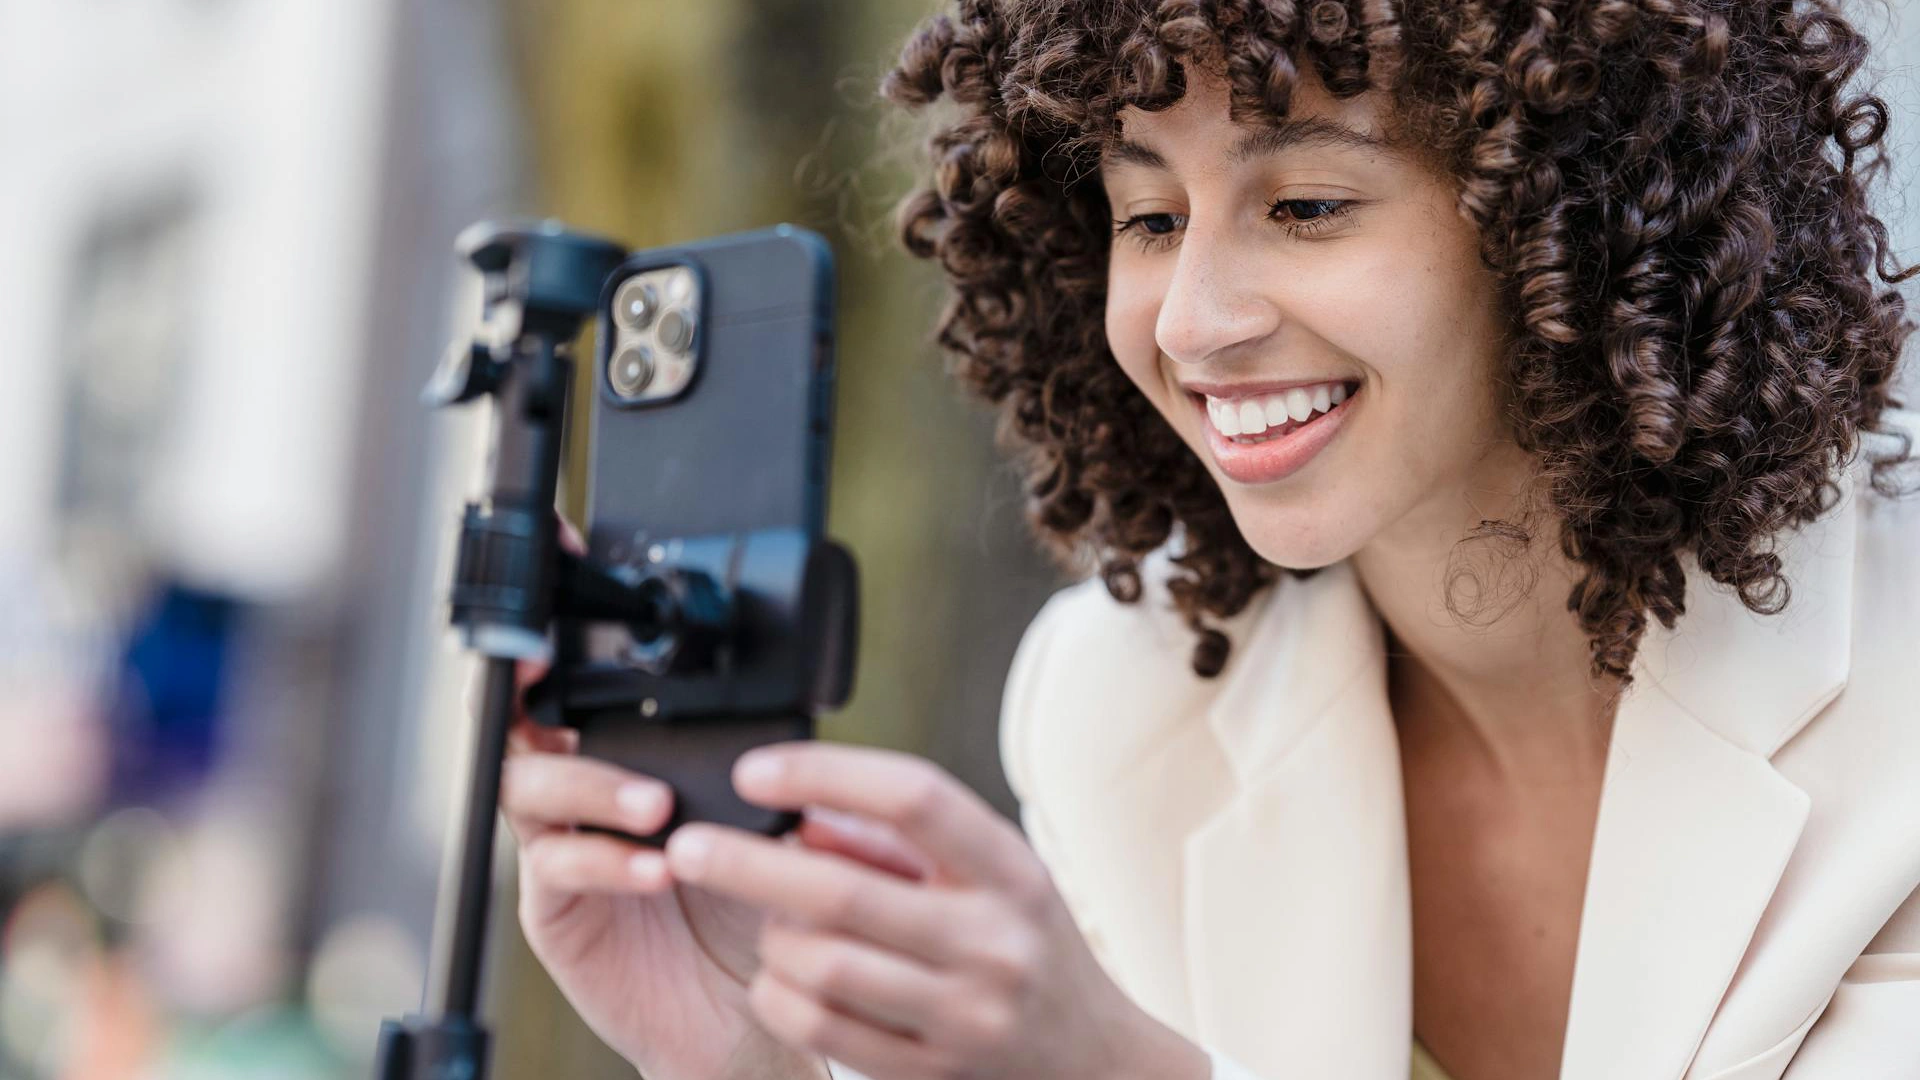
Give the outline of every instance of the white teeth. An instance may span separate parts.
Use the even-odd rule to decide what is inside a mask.
[[[1305,389],[1299,388],[1294,388],[1286,391],[1286,405],[1290,417],[1297,422],[1306,420],[1312,413],[1311,397]]]
[[[1303,422],[1316,413],[1329,411],[1345,400],[1348,394],[1344,383],[1332,382],[1254,397],[1229,400],[1206,397],[1207,413],[1215,428],[1226,436],[1253,437],[1291,422]]]
[[[1216,426],[1223,434],[1231,436],[1240,434],[1239,411],[1234,405],[1209,398],[1209,410]]]

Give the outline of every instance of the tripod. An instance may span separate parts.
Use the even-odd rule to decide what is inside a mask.
[[[569,345],[597,304],[602,283],[627,252],[612,241],[565,232],[555,225],[523,226],[482,223],[463,231],[455,246],[483,276],[484,304],[480,335],[449,352],[422,397],[429,405],[446,406],[486,396],[495,399],[498,412],[490,452],[486,499],[467,507],[455,576],[451,620],[462,629],[467,645],[485,656],[483,692],[456,844],[443,878],[422,1012],[382,1023],[375,1075],[381,1080],[478,1080],[486,1074],[488,1036],[477,1015],[481,959],[489,904],[495,823],[503,758],[514,706],[516,660],[547,656],[547,625],[553,613],[558,542],[554,508],[570,379]]]
[[[804,529],[781,528],[679,539],[650,551],[645,567],[596,561],[558,548],[554,506],[573,366],[570,345],[588,316],[608,308],[627,252],[617,243],[546,224],[479,223],[462,232],[456,248],[483,275],[484,307],[477,333],[448,352],[422,397],[438,407],[490,397],[495,407],[485,497],[465,508],[449,615],[468,647],[484,656],[484,680],[465,798],[443,875],[423,1011],[382,1025],[377,1058],[378,1080],[483,1080],[489,1044],[477,1008],[502,762],[515,704],[517,660],[556,658],[534,718],[582,728],[582,749],[651,750],[643,759],[683,775],[675,800],[693,815],[778,834],[798,824],[797,813],[748,807],[725,788],[725,765],[755,741],[791,736],[796,715],[811,729],[811,709],[843,702],[850,688],[856,626],[857,573],[849,551]],[[576,666],[581,626],[594,621],[624,624],[634,644],[614,671]],[[741,657],[772,663],[771,680]]]

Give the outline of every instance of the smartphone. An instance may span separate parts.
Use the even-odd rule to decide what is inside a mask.
[[[550,693],[560,723],[579,729],[581,752],[667,782],[675,791],[673,818],[654,835],[625,837],[656,847],[686,821],[715,821],[773,836],[798,826],[799,813],[749,805],[732,789],[731,770],[738,755],[761,744],[813,737],[816,710],[842,703],[850,689],[856,620],[852,558],[824,537],[832,424],[834,272],[830,247],[811,230],[783,226],[638,252],[609,275],[597,314],[590,443],[585,534],[591,563],[631,576],[674,580],[682,622],[668,647],[619,621],[559,619]],[[725,624],[701,622],[702,601],[722,592],[731,601]]]

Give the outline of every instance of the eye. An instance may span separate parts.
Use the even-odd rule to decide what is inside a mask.
[[[1351,212],[1354,205],[1354,200],[1310,199],[1282,199],[1269,205],[1269,218],[1278,222],[1292,236],[1311,236],[1330,228],[1335,220]]]
[[[1357,200],[1323,199],[1281,199],[1268,204],[1268,218],[1281,226],[1289,237],[1306,239],[1335,228],[1339,219],[1352,212],[1357,204]],[[1186,215],[1166,212],[1155,212],[1113,221],[1115,237],[1130,236],[1142,251],[1155,251],[1170,245],[1186,221]]]
[[[1171,238],[1184,221],[1184,215],[1161,212],[1136,215],[1113,221],[1116,237],[1130,235],[1143,250],[1156,250],[1171,242]]]

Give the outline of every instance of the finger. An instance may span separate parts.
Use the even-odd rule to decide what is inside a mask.
[[[1018,829],[950,773],[924,758],[886,749],[812,740],[799,740],[759,747],[741,756],[733,768],[733,783],[743,798],[760,806],[791,808],[812,804],[859,814],[890,826],[946,873],[966,881],[1009,885],[1021,881],[1029,869],[1028,849]],[[771,777],[755,774],[753,767],[762,761],[779,766]]]
[[[933,869],[930,860],[901,839],[889,826],[817,805],[804,808],[802,825],[794,833],[803,844],[816,850],[830,851],[914,881],[923,880]]]
[[[889,1030],[916,1036],[924,1034],[937,1016],[941,1003],[954,992],[945,978],[902,955],[874,947],[858,939],[816,927],[801,926],[771,918],[763,924],[758,950],[761,963],[788,985],[805,992],[837,1010]]]
[[[507,752],[509,761],[516,756],[534,754],[551,754],[572,755],[577,752],[577,732],[572,729],[557,729],[522,720],[509,729]],[[535,820],[517,812],[513,805],[503,802],[500,807],[507,826],[516,841],[523,845],[541,833],[555,828],[566,828],[564,824]],[[503,781],[511,766],[503,763]]]
[[[551,666],[550,661],[543,659],[521,659],[515,661],[515,687],[517,692],[523,692],[530,686],[544,676]]]
[[[563,893],[647,893],[663,891],[671,883],[657,851],[602,835],[551,831],[537,837],[522,848],[523,871],[540,887]]]
[[[510,728],[508,738],[508,753],[533,753],[572,754],[578,751],[578,731],[572,728],[554,727],[522,719]]]
[[[933,1071],[925,1067],[926,1051],[921,1043],[901,1034],[885,1031],[838,1012],[764,969],[754,975],[748,987],[749,1002],[761,1024],[787,1045],[827,1056],[871,1076],[908,1076],[931,1075]]]
[[[558,542],[563,549],[575,555],[584,555],[587,551],[587,544],[581,531],[564,517],[556,513],[557,533]]]
[[[554,732],[530,721],[521,720],[515,723],[508,731],[506,754],[509,761],[516,756],[537,753],[565,753],[568,749],[549,745],[557,740]],[[508,829],[517,843],[523,846],[541,833],[557,827],[533,820],[514,812],[512,807],[502,803],[500,809]],[[507,763],[503,763],[503,780],[510,767]]]
[[[526,821],[547,826],[589,824],[642,834],[656,831],[667,822],[673,801],[671,787],[657,779],[636,774],[596,759],[560,754],[527,753],[511,755],[503,766],[500,805],[509,814]]]
[[[963,901],[966,894],[920,886],[852,861],[722,825],[696,822],[682,825],[668,839],[665,849],[669,873],[677,880],[699,885],[813,926],[846,932],[943,967],[965,959],[962,926],[972,925],[974,912]]]

